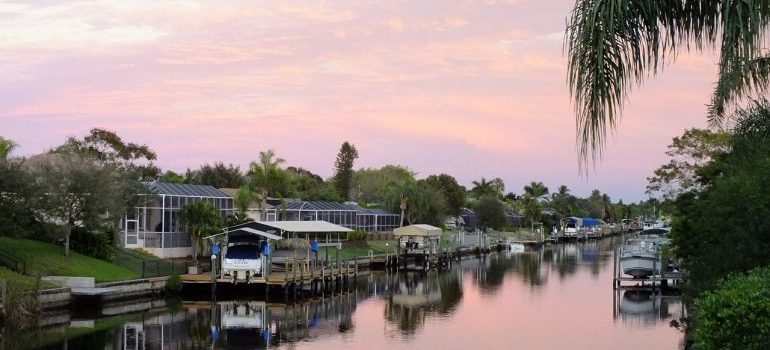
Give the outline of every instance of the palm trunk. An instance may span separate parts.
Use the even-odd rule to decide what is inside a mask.
[[[263,189],[262,192],[261,200],[260,205],[260,212],[262,220],[263,221],[267,221],[267,214],[266,210],[267,202],[266,200],[267,196],[267,190]]]

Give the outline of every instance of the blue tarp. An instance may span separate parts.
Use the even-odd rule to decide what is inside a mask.
[[[583,218],[583,226],[586,227],[599,226],[601,222],[600,221],[600,220],[592,218]]]
[[[589,227],[598,226],[602,223],[599,219],[589,218],[582,218],[570,217],[569,219],[571,224],[582,227]]]

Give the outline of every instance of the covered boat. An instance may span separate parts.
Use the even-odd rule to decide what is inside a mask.
[[[637,278],[646,278],[663,269],[660,254],[660,249],[661,245],[668,244],[669,238],[655,234],[639,235],[633,238],[629,238],[621,249],[619,261],[620,261],[620,267],[624,274]]]

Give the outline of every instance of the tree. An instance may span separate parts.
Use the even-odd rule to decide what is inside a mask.
[[[8,158],[10,154],[17,146],[13,141],[0,137],[0,160],[4,160]]]
[[[499,188],[498,189],[499,184],[495,184],[494,181],[488,181],[482,176],[481,180],[472,182],[473,187],[471,188],[471,192],[474,198],[479,199],[484,196],[492,196],[497,197]]]
[[[380,168],[368,168],[360,169],[354,172],[352,183],[352,187],[356,194],[356,198],[359,202],[372,203],[384,203],[390,194],[390,188],[404,186],[409,183],[416,183],[415,177],[416,173],[406,167],[397,165],[387,165]]]
[[[523,214],[526,221],[531,224],[538,222],[542,219],[542,214],[541,203],[534,197],[530,196],[526,196],[522,199],[521,203],[523,210]]]
[[[262,220],[266,220],[266,216],[265,209],[267,205],[267,200],[268,196],[280,193],[280,189],[286,185],[288,176],[284,170],[280,167],[286,161],[281,158],[276,158],[275,154],[273,150],[260,152],[260,160],[257,162],[251,162],[249,175],[251,187],[258,190],[261,198],[260,207],[262,214]]]
[[[653,176],[647,178],[648,184],[645,193],[652,195],[659,194],[663,200],[673,200],[680,194],[688,191],[701,189],[696,177],[696,171],[720,154],[728,152],[730,147],[730,134],[725,131],[714,131],[693,128],[685,131],[682,136],[673,138],[672,142],[668,147],[666,154],[672,159],[654,171]]]
[[[755,92],[766,91],[770,69],[770,57],[763,51],[770,15],[770,8],[766,1],[659,1],[633,0],[621,1],[577,0],[567,22],[565,39],[568,56],[568,83],[575,106],[579,157],[584,160],[599,156],[606,137],[607,129],[614,129],[620,120],[623,104],[633,84],[639,84],[675,58],[681,49],[702,51],[719,45],[720,51],[718,78],[709,108],[709,118],[713,125],[722,124],[725,106]]]
[[[225,165],[223,162],[215,162],[213,166],[206,164],[199,169],[197,176],[192,177],[190,183],[195,184],[210,185],[217,188],[238,188],[246,182],[240,170],[240,167],[232,164]]]
[[[671,233],[677,256],[681,258],[689,274],[688,285],[696,294],[712,288],[718,280],[732,273],[744,272],[756,267],[770,265],[770,238],[767,227],[767,214],[770,207],[770,162],[770,103],[762,99],[746,109],[739,111],[737,124],[731,142],[731,150],[727,153],[719,155],[711,162],[696,171],[697,181],[701,183],[701,187],[679,195],[676,201],[677,214],[674,219]]]
[[[210,202],[203,200],[198,200],[183,207],[180,213],[180,220],[182,224],[186,226],[190,233],[193,244],[193,258],[197,260],[199,249],[203,249],[203,242],[202,237],[206,234],[212,234],[219,230],[221,225],[221,217],[215,206]]]
[[[484,228],[489,227],[497,229],[501,229],[506,223],[505,211],[503,203],[497,198],[493,196],[486,195],[479,199],[479,201],[476,205],[475,210],[479,225]]]
[[[242,223],[248,221],[248,210],[252,203],[260,201],[259,195],[251,190],[248,185],[242,185],[237,191],[234,199],[234,203],[236,210],[235,216],[238,223]]]
[[[130,206],[135,199],[138,192],[146,190],[140,181],[154,181],[160,176],[160,170],[154,163],[157,158],[156,153],[147,146],[125,141],[115,132],[99,128],[90,129],[89,134],[82,139],[71,137],[53,152],[62,153],[77,154],[108,168],[113,168],[120,172],[121,185],[124,189],[123,194],[126,204]],[[119,224],[122,217],[114,216],[111,225],[113,236],[113,243],[118,246],[121,236]]]
[[[549,190],[542,182],[537,182],[533,181],[528,185],[526,185],[523,187],[525,195],[538,201],[543,201],[548,199],[547,194],[548,196]]]
[[[288,167],[286,170],[290,177],[290,192],[286,195],[296,196],[304,200],[318,200],[325,201],[340,202],[344,200],[337,192],[332,183],[324,181],[320,176],[300,167]]]
[[[177,184],[181,184],[185,183],[185,176],[178,174],[173,171],[169,170],[167,170],[160,178],[159,180],[160,182]]]
[[[401,185],[395,185],[389,188],[389,192],[385,200],[385,208],[393,212],[402,212],[402,216],[409,224],[424,223],[439,226],[443,225],[444,215],[446,208],[445,200],[440,191],[434,189],[425,183],[409,182]]]
[[[573,215],[575,210],[577,206],[577,202],[576,197],[571,194],[569,188],[565,185],[560,185],[556,193],[555,191],[551,196],[551,206],[556,210],[562,215],[567,216]]]
[[[0,235],[21,236],[30,236],[34,231],[36,222],[35,207],[35,200],[39,195],[37,188],[34,184],[34,181],[30,181],[30,175],[25,168],[25,161],[20,158],[0,158],[0,214]]]
[[[594,218],[604,218],[605,202],[602,194],[600,190],[594,189],[588,199],[589,211],[589,215]]]
[[[104,163],[112,164],[126,171],[130,171],[135,172],[134,176],[139,180],[144,181],[152,181],[156,179],[160,176],[160,170],[154,163],[157,158],[157,154],[146,145],[141,145],[129,142],[127,143],[119,136],[115,132],[99,128],[90,129],[89,135],[81,139],[70,137],[65,144],[56,149],[57,152],[73,152],[88,156]]]
[[[335,162],[335,170],[334,181],[335,187],[341,197],[346,199],[350,198],[350,192],[353,174],[353,166],[355,161],[359,156],[358,152],[355,146],[345,141],[341,146]]]
[[[435,190],[442,192],[446,200],[447,208],[447,212],[446,214],[455,216],[460,214],[461,211],[465,204],[466,195],[465,188],[458,183],[454,177],[446,174],[442,174],[438,175],[434,175],[428,176],[424,182]]]
[[[88,231],[96,230],[123,217],[130,202],[127,197],[132,196],[133,192],[124,177],[124,173],[111,164],[102,164],[94,158],[79,153],[58,152],[31,157],[27,165],[36,185],[42,193],[36,206],[39,210],[41,220],[62,228],[65,246],[64,254],[69,257],[70,236],[74,228],[83,228]]]
[[[498,178],[494,178],[491,182],[491,185],[495,192],[498,198],[502,198],[502,197],[505,192],[505,186],[504,182],[501,178],[497,177]]]

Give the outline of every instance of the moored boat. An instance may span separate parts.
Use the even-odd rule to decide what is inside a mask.
[[[629,238],[621,249],[619,261],[621,270],[624,274],[629,275],[635,278],[646,278],[653,275],[658,271],[662,270],[662,262],[659,252],[660,245],[668,243],[668,238],[662,236],[656,233],[649,233]]]

